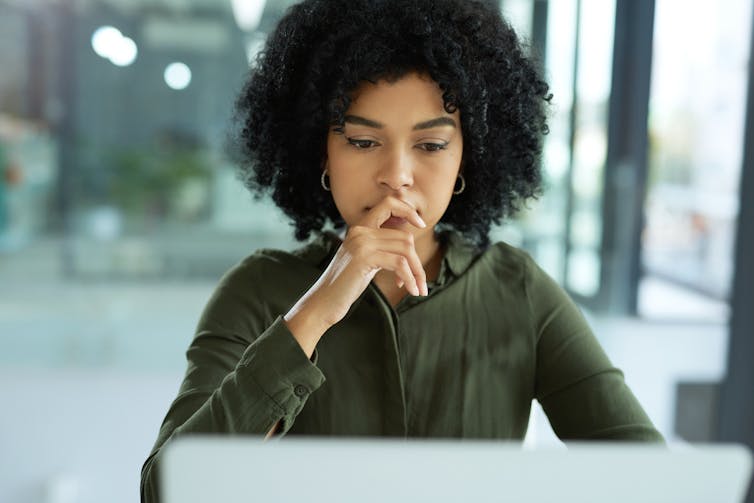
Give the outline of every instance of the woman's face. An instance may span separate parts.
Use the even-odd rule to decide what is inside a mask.
[[[413,233],[417,243],[421,239],[434,239],[433,227],[441,218],[449,204],[459,171],[463,148],[463,142],[459,111],[449,114],[444,109],[441,89],[432,79],[411,72],[393,84],[380,80],[377,84],[365,82],[354,91],[351,104],[346,113],[343,130],[333,127],[328,134],[326,167],[328,171],[333,199],[341,215],[349,227],[359,222],[367,211],[388,195],[393,195],[414,207],[428,226],[423,230],[406,222],[399,227]]]

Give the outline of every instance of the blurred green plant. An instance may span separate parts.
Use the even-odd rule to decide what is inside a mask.
[[[135,148],[117,149],[108,154],[110,173],[108,184],[108,192],[109,200],[120,208],[128,222],[135,223],[164,219],[179,220],[196,220],[206,215],[210,203],[208,195],[212,177],[212,167],[207,154],[203,149],[170,146],[166,148],[151,149]]]

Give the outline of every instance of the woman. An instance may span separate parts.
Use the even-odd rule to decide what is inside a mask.
[[[541,403],[556,433],[563,439],[663,441],[616,369],[611,365],[574,303],[524,252],[503,243],[489,244],[488,229],[539,192],[541,177],[538,166],[549,98],[548,88],[497,11],[479,2],[462,0],[307,0],[291,8],[270,36],[238,101],[239,139],[245,158],[241,169],[248,187],[258,193],[270,189],[274,200],[294,222],[298,240],[316,234],[314,241],[291,253],[260,249],[226,274],[206,307],[187,355],[188,371],[142,472],[142,499],[154,502],[160,454],[166,441],[186,433],[224,433],[523,439],[533,398]],[[322,231],[329,220],[337,231]]]

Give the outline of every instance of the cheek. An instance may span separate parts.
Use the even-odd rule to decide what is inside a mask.
[[[460,167],[460,157],[454,153],[449,153],[448,155],[438,159],[432,165],[430,181],[436,187],[454,186]]]
[[[454,187],[456,183],[458,170],[456,165],[445,166],[441,173],[437,170],[428,174],[422,184],[424,195],[428,210],[439,218],[444,212],[452,199]]]
[[[327,152],[328,168],[331,175],[337,178],[352,176],[352,168],[364,163],[364,159],[357,154],[353,149],[348,148],[342,144],[343,138],[335,137],[328,140],[327,147]]]
[[[349,163],[349,161],[352,156],[352,152],[346,147],[344,139],[342,136],[334,134],[330,134],[327,141],[326,150],[328,161],[336,167]]]

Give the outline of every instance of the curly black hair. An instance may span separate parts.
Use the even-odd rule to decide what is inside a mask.
[[[290,7],[258,55],[235,105],[235,136],[240,178],[258,199],[271,190],[273,200],[294,222],[296,240],[306,240],[312,231],[321,231],[329,219],[337,229],[345,224],[330,195],[319,186],[329,127],[343,124],[352,91],[363,81],[395,80],[412,71],[428,74],[442,88],[445,111],[460,109],[464,146],[462,166],[467,188],[453,198],[438,225],[458,231],[482,248],[488,247],[490,226],[515,213],[527,199],[540,195],[542,183],[540,165],[543,135],[547,133],[547,112],[551,97],[547,83],[541,78],[538,63],[529,57],[514,31],[495,8],[476,0],[306,0]]]

